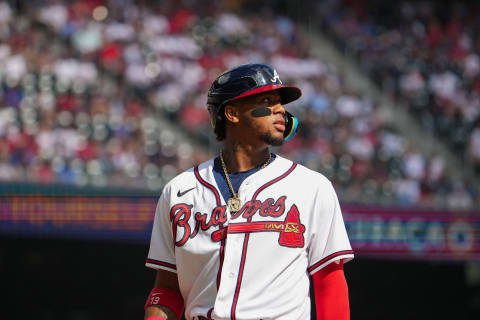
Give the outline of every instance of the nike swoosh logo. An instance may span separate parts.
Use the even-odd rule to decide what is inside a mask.
[[[181,197],[187,193],[188,192],[196,188],[194,186],[193,188],[185,190],[186,191],[180,192],[180,189],[177,193],[177,197]]]

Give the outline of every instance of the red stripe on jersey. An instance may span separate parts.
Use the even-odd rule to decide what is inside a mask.
[[[212,185],[205,181],[200,175],[198,170],[198,166],[195,166],[194,168],[194,172],[195,176],[200,183],[209,189],[214,193],[216,200],[217,205],[218,207],[222,205],[221,204],[220,196],[217,189]]]
[[[149,258],[145,260],[147,261],[145,262],[152,264],[158,265],[170,268],[176,270],[176,266],[173,264],[157,260]]]
[[[194,166],[194,172],[195,176],[200,183],[209,189],[214,193],[216,200],[217,207],[221,207],[221,199],[218,191],[215,187],[204,180],[200,175],[198,170],[198,166]],[[217,291],[218,289],[220,284],[221,278],[221,274],[223,266],[224,258],[224,253],[225,241],[223,238],[220,245],[219,254],[219,259],[220,257],[219,265],[219,269],[217,272]],[[220,224],[218,228],[222,229],[223,224]]]
[[[247,247],[248,247],[248,240],[251,233],[246,233],[245,235],[240,265],[239,268],[236,287],[231,309],[231,319],[234,320],[236,319],[236,308],[240,291],[241,284],[243,276],[243,272],[245,264]],[[251,200],[253,203],[260,192],[275,183],[283,179],[287,176],[296,168],[297,164],[293,162],[293,165],[284,173],[278,177],[266,183],[259,188],[254,194]],[[247,220],[248,223],[251,223],[252,217],[251,215]]]
[[[228,227],[228,233],[240,233],[253,232],[272,231],[281,232],[285,230],[288,232],[302,233],[305,231],[305,227],[300,224],[290,224],[286,226],[285,222],[271,221],[273,222],[264,221],[266,222],[258,222],[236,223],[230,223]]]
[[[212,311],[213,313],[213,308],[210,308],[207,314],[207,319],[209,320],[213,319],[211,317]]]
[[[342,250],[344,251],[339,251],[331,254],[326,257],[315,263],[311,266],[307,268],[307,271],[310,272],[317,268],[321,265],[328,261],[338,257],[340,256],[353,254],[355,252],[352,250]]]
[[[293,163],[293,165],[283,174],[275,179],[274,179],[260,187],[255,193],[252,199],[252,202],[255,201],[258,194],[266,188],[275,183],[281,180],[287,176],[296,168],[297,164],[298,163]]]
[[[219,269],[217,273],[217,292],[218,290],[220,285],[221,279],[221,273],[223,266],[225,250],[224,251],[225,245],[225,239],[223,239],[221,240],[220,249],[220,256]]]

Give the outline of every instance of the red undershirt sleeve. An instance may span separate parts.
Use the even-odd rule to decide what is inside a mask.
[[[312,275],[314,294],[315,307],[317,316],[317,319],[326,320],[346,320],[350,319],[348,289],[343,269],[343,263],[340,259],[340,263],[333,262],[323,268]]]

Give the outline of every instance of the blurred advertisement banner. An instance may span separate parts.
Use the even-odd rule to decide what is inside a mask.
[[[51,237],[103,239],[129,239],[148,240],[150,236],[157,199],[152,197],[86,196],[82,197],[64,196],[8,196],[0,198],[0,235],[7,235]]]
[[[389,208],[370,206],[343,206],[344,219],[351,243],[359,257],[364,256],[383,258],[428,260],[445,261],[465,261],[480,260],[480,213],[468,212],[439,211],[411,208]]]
[[[444,261],[480,261],[480,213],[424,210],[409,208],[390,208],[371,206],[352,206],[346,205],[342,207],[345,223],[351,243],[358,257]],[[128,240],[149,241],[157,198],[148,196],[123,197],[113,196],[84,196],[80,197],[64,196],[6,196],[0,198],[0,235],[5,236],[49,237],[66,238]]]

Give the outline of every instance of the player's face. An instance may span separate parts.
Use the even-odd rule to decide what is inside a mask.
[[[280,95],[275,91],[259,94],[243,100],[240,109],[240,124],[245,127],[245,135],[249,134],[246,132],[251,132],[254,138],[256,138],[269,145],[278,146],[282,144],[284,140],[283,136],[285,129],[285,119],[284,121],[285,110],[281,103]]]

